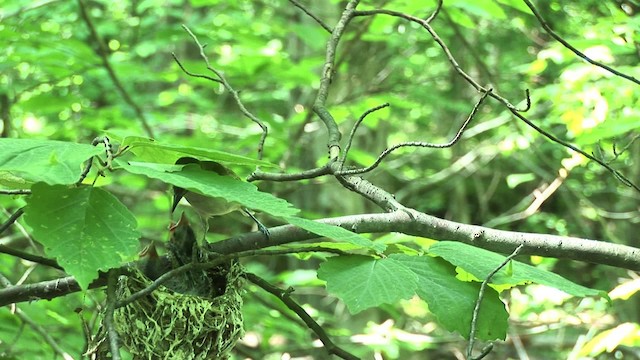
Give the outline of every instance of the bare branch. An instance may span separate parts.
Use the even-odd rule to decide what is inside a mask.
[[[343,359],[356,360],[359,358],[335,344],[320,325],[296,302],[290,296],[293,291],[292,287],[286,290],[280,289],[272,285],[267,281],[252,273],[247,273],[246,275],[247,279],[278,298],[291,310],[298,315],[311,330],[316,334],[318,338],[324,345],[327,351]]]
[[[610,172],[620,181],[625,185],[631,187],[640,193],[640,187],[630,180],[617,170],[605,162],[546,131],[536,125],[530,120],[521,114],[521,110],[518,109],[505,98],[495,92],[491,92],[490,96],[501,103],[516,117],[533,129],[550,140],[572,150],[597,163],[605,168]],[[463,70],[452,54],[450,50],[434,29],[427,22],[409,15],[390,10],[378,9],[380,10],[360,11],[356,12],[353,16],[363,16],[380,14],[401,17],[418,23],[423,26],[442,49],[456,72],[478,91],[488,91]]]
[[[579,57],[591,64],[606,70],[611,73],[615,75],[640,85],[640,81],[633,76],[627,75],[608,66],[592,59],[574,47],[565,40],[554,31],[544,19],[533,4],[528,0],[523,0],[524,2],[529,8],[545,30],[557,41],[567,48]]]
[[[603,241],[553,235],[497,230],[485,227],[460,223],[442,219],[407,208],[402,208],[397,211],[386,213],[355,215],[318,220],[323,223],[342,227],[357,233],[383,233],[396,232],[438,240],[457,241],[499,253],[511,253],[518,245],[523,245],[522,253],[526,254],[575,260],[613,266],[638,271],[640,270],[640,249],[634,247]],[[306,251],[299,248],[280,250],[254,250],[262,248],[319,238],[319,236],[292,225],[284,225],[269,229],[270,239],[268,243],[264,242],[264,234],[259,231],[239,235],[219,242],[208,244],[205,250],[224,255],[209,263],[199,264],[191,263],[171,271],[180,272],[198,268],[208,268],[227,260],[243,256],[272,255]],[[72,276],[38,283],[16,286],[0,290],[0,307],[13,303],[43,299],[49,299],[80,291],[80,287]],[[90,284],[88,288],[96,288],[106,285],[106,277],[102,272],[100,277]],[[170,271],[162,276],[172,276]],[[126,264],[124,269],[135,264]]]
[[[334,31],[320,19],[308,10],[301,4],[298,1],[294,0],[289,0],[290,3],[297,7],[314,20],[324,29],[330,34]]]
[[[7,221],[1,225],[0,226],[0,234],[1,234],[5,231],[14,223],[20,218],[24,212],[24,208],[19,208],[15,213],[11,215]]]
[[[244,105],[239,96],[239,92],[234,89],[226,79],[222,73],[213,67],[212,67],[208,58],[204,51],[205,46],[200,43],[197,37],[186,25],[182,25],[183,29],[190,35],[198,47],[200,52],[200,56],[205,62],[207,69],[214,73],[218,79],[208,77],[203,75],[193,74],[187,71],[178,60],[176,56],[172,54],[177,63],[187,75],[195,77],[205,78],[215,82],[221,83],[226,90],[231,94],[243,115],[258,125],[262,129],[262,134],[258,144],[258,159],[263,159],[263,150],[265,141],[268,134],[268,129],[264,122],[249,111]]]
[[[200,74],[193,73],[186,69],[181,62],[177,57],[173,51],[171,54],[174,59],[183,72],[192,77],[201,78],[214,82],[222,84],[222,81],[218,79],[212,77],[208,75]]]
[[[424,142],[406,142],[395,145],[383,151],[374,162],[373,164],[365,168],[344,170],[337,171],[335,175],[352,175],[366,173],[376,168],[382,161],[385,157],[395,150],[404,147],[414,147],[437,148],[447,148],[453,146],[460,138],[469,123],[475,116],[480,106],[491,92],[492,90],[490,89],[486,91],[475,105],[468,117],[460,127],[456,134],[449,142],[442,144],[436,144]]]
[[[0,190],[0,194],[9,195],[27,195],[31,194],[31,190],[29,189],[22,189],[12,190],[6,189],[8,190]]]
[[[443,4],[443,0],[438,0],[438,3],[432,14],[425,20],[427,23],[431,23],[437,16],[442,8]]]
[[[24,252],[19,250],[14,249],[8,246],[0,244],[0,253],[2,253],[16,257],[22,259],[35,263],[44,265],[61,270],[65,270],[54,260]]]
[[[467,349],[467,359],[477,359],[472,357],[473,348],[475,340],[475,336],[477,329],[477,323],[480,311],[480,307],[486,288],[488,284],[496,273],[510,262],[519,253],[523,246],[522,243],[497,267],[490,273],[487,276],[483,281],[480,287],[479,295],[474,307],[469,337],[469,343]],[[483,358],[486,354],[482,356]]]
[[[390,106],[389,102],[375,107],[368,110],[360,116],[353,126],[351,131],[347,139],[347,143],[344,150],[342,155],[339,161],[341,167],[347,157],[352,144],[353,139],[357,130],[359,126],[366,117],[370,114],[374,112]]]

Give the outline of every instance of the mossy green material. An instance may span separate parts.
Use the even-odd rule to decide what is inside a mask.
[[[203,297],[176,292],[166,287],[162,286],[151,294],[125,307],[116,310],[114,316],[115,325],[121,342],[136,359],[226,359],[238,340],[243,336],[243,325],[241,289],[242,285],[242,268],[237,262],[233,262],[224,276],[226,284],[222,286],[224,293],[220,291],[221,284],[211,285],[210,296]],[[120,277],[117,290],[118,300],[122,300],[134,293],[147,287],[151,282],[136,268],[131,275]]]

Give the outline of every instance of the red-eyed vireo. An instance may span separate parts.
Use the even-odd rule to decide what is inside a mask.
[[[201,262],[201,251],[197,243],[195,234],[183,212],[179,221],[169,228],[170,239],[166,244],[167,256],[159,256],[154,242],[147,246],[140,254],[139,268],[149,279],[154,281],[167,272],[193,262]],[[221,285],[218,272],[220,268],[205,269],[194,269],[178,274],[164,282],[163,285],[173,291],[185,294],[207,297],[212,296],[212,292],[220,292]]]
[[[174,212],[180,200],[184,197],[199,215],[203,222],[205,236],[208,231],[208,221],[211,217],[224,215],[237,210],[241,210],[255,221],[260,231],[268,238],[269,234],[268,229],[255,218],[248,210],[243,208],[240,204],[228,201],[223,198],[212,197],[189,191],[174,185],[173,189],[174,193],[172,207],[171,211]],[[212,171],[221,176],[229,176],[240,181],[240,179],[233,171],[219,163],[214,161],[203,161],[190,157],[181,157],[176,162],[177,165],[197,164],[202,169],[206,171]]]

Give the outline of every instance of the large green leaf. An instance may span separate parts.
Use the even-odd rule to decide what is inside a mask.
[[[503,268],[492,277],[490,283],[498,285],[507,285],[512,286],[529,283],[536,283],[556,288],[571,295],[583,297],[588,296],[601,296],[608,298],[607,292],[590,289],[572,282],[554,273],[526,264],[512,260],[510,265]],[[505,256],[458,242],[443,241],[433,245],[429,249],[430,254],[439,256],[469,273],[478,279],[483,280],[507,258]]]
[[[467,12],[471,14],[490,19],[506,19],[506,14],[502,8],[492,0],[459,0],[452,3],[452,5]]]
[[[407,299],[415,294],[417,283],[417,276],[403,264],[392,258],[377,259],[372,257],[359,255],[351,255],[330,258],[318,268],[318,278],[327,282],[327,290],[344,301],[351,313],[357,313],[366,309],[386,303],[393,304],[402,299]]]
[[[37,183],[32,188],[32,195],[28,197],[25,209],[25,221],[33,228],[34,236],[43,245],[48,256],[56,258],[58,262],[69,274],[74,276],[84,290],[98,276],[98,270],[107,270],[120,265],[127,260],[131,260],[139,245],[136,219],[121,202],[109,193],[99,188],[91,187],[70,188],[60,185],[49,186],[43,183]]]
[[[206,148],[192,147],[159,143],[151,139],[134,136],[127,136],[122,141],[121,146],[128,146],[131,151],[136,154],[137,158],[144,161],[159,163],[174,163],[179,157],[190,156],[195,157],[201,160],[209,160],[232,164],[257,166],[276,167],[276,165],[266,161],[251,158],[218,150]]]
[[[210,171],[206,171],[195,165],[182,166],[150,163],[131,162],[122,165],[123,169],[135,174],[143,175],[192,191],[212,197],[222,198],[227,201],[237,203],[247,208],[259,211],[278,217],[284,217],[296,215],[299,211],[286,201],[278,198],[269,193],[259,191],[255,185],[229,176],[222,176]]]
[[[51,184],[71,184],[78,181],[81,173],[83,162],[91,157],[104,152],[103,148],[90,145],[59,141],[26,139],[10,139],[2,138],[0,142],[0,174],[8,173],[14,177],[21,178],[28,182],[36,182],[41,181]],[[8,175],[0,176],[6,179]]]
[[[466,338],[469,336],[471,321],[474,307],[479,295],[480,284],[476,283],[459,281],[456,277],[455,267],[442,259],[426,256],[413,256],[402,254],[394,254],[389,257],[399,262],[416,274],[418,278],[417,294],[428,303],[429,309],[437,318],[439,323],[449,331],[456,331]],[[494,289],[487,287],[482,300],[477,323],[476,337],[483,340],[505,339],[508,322],[508,314],[503,303]]]
[[[386,245],[374,242],[360,235],[340,227],[300,218],[294,217],[286,217],[285,220],[291,224],[295,225],[313,233],[319,235],[338,241],[358,246],[358,247],[371,249],[379,253],[385,251]]]

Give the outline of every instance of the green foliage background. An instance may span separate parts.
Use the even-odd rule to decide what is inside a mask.
[[[288,1],[250,1],[177,0],[95,1],[85,3],[106,49],[113,70],[162,143],[216,149],[254,157],[261,129],[241,115],[231,95],[216,83],[186,76],[171,58],[173,52],[190,72],[207,73],[197,47],[180,26],[185,23],[201,39],[211,60],[240,94],[245,106],[266,122],[270,131],[265,147],[265,159],[292,172],[324,163],[326,156],[326,130],[310,112],[322,67],[327,33]],[[366,178],[392,193],[404,205],[443,218],[502,229],[584,237],[637,246],[638,195],[598,165],[579,158],[509,116],[497,103],[489,101],[457,145],[450,149],[407,149],[396,152]],[[637,86],[585,63],[548,36],[520,1],[449,0],[433,25],[462,67],[482,84],[490,84],[514,104],[525,105],[525,89],[531,89],[532,108],[526,115],[542,128],[605,160],[632,180],[640,179],[637,142],[640,96]],[[106,70],[75,1],[6,1],[0,10],[0,42],[5,45],[0,57],[0,101],[3,113],[2,137],[62,140],[87,144],[101,134],[150,136],[141,125],[140,116],[122,96]],[[367,167],[384,148],[402,141],[446,142],[451,138],[480,96],[453,71],[439,47],[424,29],[396,18],[379,16],[354,19],[340,46],[328,106],[344,133],[365,110],[389,101],[391,106],[367,118],[354,141],[349,164]],[[328,299],[315,272],[323,256],[313,254],[309,262],[293,257],[266,258],[246,263],[247,268],[282,286],[295,286],[297,298],[340,343],[355,343],[349,349],[366,359],[378,352],[389,358],[445,358],[464,348],[463,338],[437,326],[425,302],[416,297],[350,316],[342,304]],[[626,346],[638,345],[638,296],[615,298],[611,306],[596,298],[575,299],[535,286],[516,288],[505,293],[511,316],[510,341],[495,348],[495,358],[515,358],[522,341],[532,359],[596,357],[599,333],[624,325]],[[569,42],[595,59],[638,77],[639,17],[631,2],[589,0],[577,2],[547,1],[536,4],[551,26]],[[291,314],[274,299],[249,286],[245,309],[247,343],[238,348],[238,357],[280,358],[281,354],[324,356],[311,346],[309,330],[290,320]],[[326,178],[298,183],[260,183],[260,190],[288,200],[308,219],[379,211],[375,206]],[[170,200],[165,183],[122,172],[97,180],[134,213],[144,239],[165,239]],[[46,329],[65,351],[78,358],[84,341],[79,318],[90,322],[103,294],[91,291],[52,301],[18,305],[26,315]],[[52,350],[30,326],[23,327],[7,307],[0,310],[0,356],[19,358],[50,358]],[[633,276],[625,271],[591,264],[533,257],[523,259],[589,287],[610,291]],[[388,8],[426,18],[435,6],[435,1],[363,1],[359,9]],[[526,213],[536,189],[554,181],[563,167],[569,174],[560,187],[534,214]],[[332,27],[344,4],[339,1],[307,1],[308,8]],[[221,238],[251,229],[240,214],[231,214],[212,226]],[[16,284],[29,265],[1,254],[0,269]],[[28,249],[29,241],[16,230],[0,238],[0,242]],[[9,213],[24,205],[23,198],[2,196],[0,204]],[[36,266],[28,277],[29,283],[53,278],[51,270]],[[393,244],[413,241],[407,237],[385,235],[375,241]],[[237,164],[233,170],[246,177],[254,168]],[[281,224],[277,219],[266,219],[268,225]],[[78,317],[72,309],[84,308]]]

